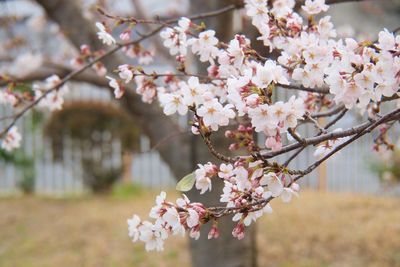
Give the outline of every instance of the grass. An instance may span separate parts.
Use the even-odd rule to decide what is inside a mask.
[[[72,266],[93,267],[132,266],[136,267],[147,266],[190,266],[189,252],[186,247],[187,242],[185,238],[175,237],[167,241],[165,250],[161,253],[146,253],[141,244],[132,244],[127,236],[126,219],[136,212],[144,217],[152,205],[156,192],[137,191],[132,189],[137,195],[133,197],[127,197],[125,191],[113,197],[87,197],[63,199],[52,199],[41,197],[8,198],[0,200],[0,267],[68,267]],[[400,266],[400,199],[338,194],[325,194],[313,192],[305,192],[289,206],[276,201],[272,204],[276,213],[261,218],[258,228],[259,261],[261,266],[303,267],[314,266],[370,266],[385,267]]]

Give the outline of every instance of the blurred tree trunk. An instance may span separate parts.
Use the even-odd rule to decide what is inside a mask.
[[[231,232],[235,225],[230,218],[224,218],[220,225],[220,238],[213,240],[206,240],[210,225],[205,226],[199,240],[190,242],[192,257],[193,267],[256,267],[256,257],[254,227],[248,228],[246,238],[240,241],[233,238]],[[104,48],[96,36],[96,31],[93,26],[93,22],[89,22],[83,17],[81,7],[76,1],[50,0],[36,0],[44,8],[49,18],[58,23],[65,35],[77,49],[83,44],[88,44],[94,49]],[[131,90],[127,90],[124,96],[119,102],[123,108],[129,112],[137,124],[149,138],[153,145],[158,143],[167,136],[176,134],[183,130],[170,117],[166,117],[157,104],[147,104],[142,102],[140,97]],[[191,137],[181,134],[156,147],[162,158],[170,167],[174,174],[178,179],[193,171],[196,163],[203,163],[214,160],[200,137],[196,136]],[[221,40],[227,40],[232,37],[232,14],[227,14],[206,21],[207,25],[217,31]],[[208,205],[214,205],[219,202],[219,197],[222,190],[222,183],[214,183],[212,192],[201,196],[194,189],[189,194],[191,199],[202,202]],[[197,13],[217,8],[232,3],[227,0],[214,1],[192,0],[192,12]],[[125,63],[116,53],[106,58],[103,62],[110,71],[118,66]],[[226,139],[217,135],[213,137],[218,149],[222,151],[227,148]]]
[[[246,237],[242,240],[238,240],[232,236],[232,231],[236,223],[233,222],[231,217],[226,217],[220,220],[219,226],[220,236],[218,239],[208,240],[207,236],[210,229],[211,225],[204,226],[199,240],[190,239],[191,252],[193,267],[209,267],[213,266],[224,267],[252,267],[256,266],[256,253],[255,230],[255,224],[246,230]],[[208,29],[214,29],[220,41],[229,42],[233,36],[233,11],[217,17],[208,19],[204,21]],[[212,191],[200,196],[197,190],[193,190],[188,194],[191,200],[203,203],[207,206],[220,205],[219,199],[224,184],[218,179],[214,179]],[[193,136],[191,144],[191,160],[193,164],[204,163],[211,161],[216,162],[215,159],[210,158],[210,153],[205,145],[198,136]],[[232,4],[233,0],[191,0],[191,12],[193,14],[217,9],[227,5]],[[212,134],[213,143],[217,150],[227,154],[233,153],[227,150],[229,144],[224,136],[223,132]],[[197,65],[197,73],[206,72],[206,65],[199,63]],[[199,62],[196,58],[194,62]],[[193,169],[197,168],[194,164]]]
[[[136,94],[134,88],[127,88],[123,98],[118,101],[121,106],[132,116],[135,122],[141,129],[146,136],[150,139],[151,145],[157,144],[168,136],[174,136],[156,147],[163,160],[170,166],[170,168],[177,178],[182,177],[191,171],[191,165],[189,159],[190,152],[189,139],[187,134],[182,133],[184,130],[170,117],[165,116],[157,103],[149,104],[143,102],[140,96]],[[36,0],[44,9],[48,17],[59,25],[66,38],[78,49],[83,44],[87,44],[95,50],[105,48],[96,36],[96,30],[94,26],[94,22],[88,21],[83,17],[81,6],[77,1],[73,0],[68,1],[60,0]],[[110,72],[118,66],[126,63],[117,52],[105,58],[103,62]],[[95,83],[100,84],[104,82],[104,78],[98,77],[99,82]],[[110,90],[108,86],[103,88]]]

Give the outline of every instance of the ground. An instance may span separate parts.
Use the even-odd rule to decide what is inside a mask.
[[[190,266],[186,238],[177,237],[167,241],[165,251],[161,253],[146,253],[142,245],[131,243],[127,235],[126,219],[134,212],[144,216],[151,207],[156,192],[147,192],[143,191],[132,197],[111,196],[105,197],[85,197],[61,199],[38,197],[24,197],[0,199],[0,267],[91,267],[132,266],[136,267],[147,266]],[[284,267],[295,266],[338,266],[345,267],[372,266],[387,267],[400,266],[400,199],[354,195],[310,192],[304,192],[289,205],[274,201],[273,206],[275,212],[271,215],[265,215],[258,225],[258,238],[260,266],[280,266]]]

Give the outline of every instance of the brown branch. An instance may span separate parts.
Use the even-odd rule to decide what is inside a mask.
[[[68,81],[80,74],[92,66],[96,63],[106,58],[119,50],[123,47],[131,45],[137,44],[150,37],[154,35],[164,28],[166,23],[167,24],[178,22],[179,18],[174,18],[176,19],[171,19],[164,22],[153,30],[137,39],[126,43],[118,44],[114,47],[102,55],[97,57],[93,60],[80,68],[70,73],[61,79],[60,83],[50,88],[45,92],[38,98],[33,101],[16,114],[15,115],[12,121],[0,134],[0,138],[4,136],[17,121],[28,111],[35,106],[51,92],[57,90]],[[220,15],[235,9],[239,7],[236,5],[230,5],[223,8],[213,11],[190,16],[188,18],[195,20],[196,19],[201,19]]]
[[[278,86],[285,89],[294,90],[298,90],[310,92],[324,94],[329,94],[329,88],[307,88],[303,86],[299,85],[291,85],[277,84],[277,86]]]
[[[319,132],[318,134],[325,133],[326,133],[326,129],[320,125],[318,121],[311,116],[311,115],[307,113],[304,117],[305,117],[305,119],[310,121]]]
[[[336,4],[351,2],[362,2],[366,0],[327,0],[326,3],[327,4],[329,5]]]
[[[326,0],[326,4],[328,5],[344,3],[353,2],[362,2],[366,0]],[[296,5],[303,5],[305,2],[305,0],[298,0],[300,1],[296,1]]]
[[[343,105],[339,105],[334,107],[333,108],[326,111],[316,113],[312,113],[311,116],[313,118],[327,117],[330,116],[334,115],[338,113],[344,109],[345,109],[345,106]]]
[[[299,136],[291,127],[290,129],[289,127],[288,132],[294,139],[300,143],[303,143],[304,141],[304,139]]]
[[[366,134],[369,133],[377,127],[382,124],[389,121],[395,120],[399,120],[400,118],[400,109],[397,109],[375,121],[360,131],[354,136],[336,147],[330,152],[322,158],[308,167],[306,170],[302,171],[301,170],[302,174],[296,177],[294,180],[295,181],[308,174],[333,155],[351,143],[355,141]]]
[[[161,40],[160,42],[160,38],[157,38],[157,39],[153,44],[158,52],[161,54],[164,59],[172,62],[170,55],[167,49],[163,46]],[[144,19],[149,19],[142,5],[141,0],[134,0],[130,2],[133,4],[133,5],[135,9],[135,13],[138,14],[142,14],[142,15]],[[143,24],[145,30],[149,31],[150,29],[149,25],[145,24]]]
[[[325,131],[326,130],[337,123],[340,119],[344,117],[344,116],[347,112],[348,111],[347,109],[343,109],[335,118],[324,126]]]
[[[366,134],[370,132],[380,125],[388,121],[396,120],[400,120],[400,109],[396,109],[396,110],[371,123],[368,127],[366,127],[357,134],[345,142],[339,145],[329,153],[325,156],[316,162],[311,165],[304,171],[297,171],[302,173],[294,178],[286,187],[290,187],[293,183],[306,175],[310,173],[314,170],[321,164],[333,155],[348,145],[357,140]],[[214,217],[217,218],[231,214],[239,212],[253,212],[259,210],[263,208],[272,200],[277,197],[268,197],[270,198],[260,200],[238,207],[227,208],[225,207],[214,207],[209,209]]]
[[[200,133],[200,134],[203,140],[211,154],[218,159],[225,162],[230,163],[235,163],[235,162],[237,159],[226,156],[215,150],[214,146],[213,146],[210,138],[210,134],[205,134],[201,132]]]
[[[300,148],[291,156],[284,162],[283,166],[286,167],[290,164],[290,162],[296,158],[307,146],[303,146]]]
[[[359,125],[342,131],[337,131],[331,132],[321,135],[304,139],[304,143],[296,143],[285,146],[279,151],[278,151],[272,152],[274,151],[262,152],[261,154],[265,159],[271,158],[276,156],[296,149],[299,148],[304,145],[316,145],[324,141],[350,136],[358,133],[371,124],[371,122],[366,122],[364,123]]]

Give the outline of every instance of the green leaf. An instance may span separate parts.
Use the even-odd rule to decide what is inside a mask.
[[[195,183],[196,178],[194,172],[192,172],[184,177],[178,182],[176,186],[176,190],[183,192],[187,192],[187,191],[191,190]]]

